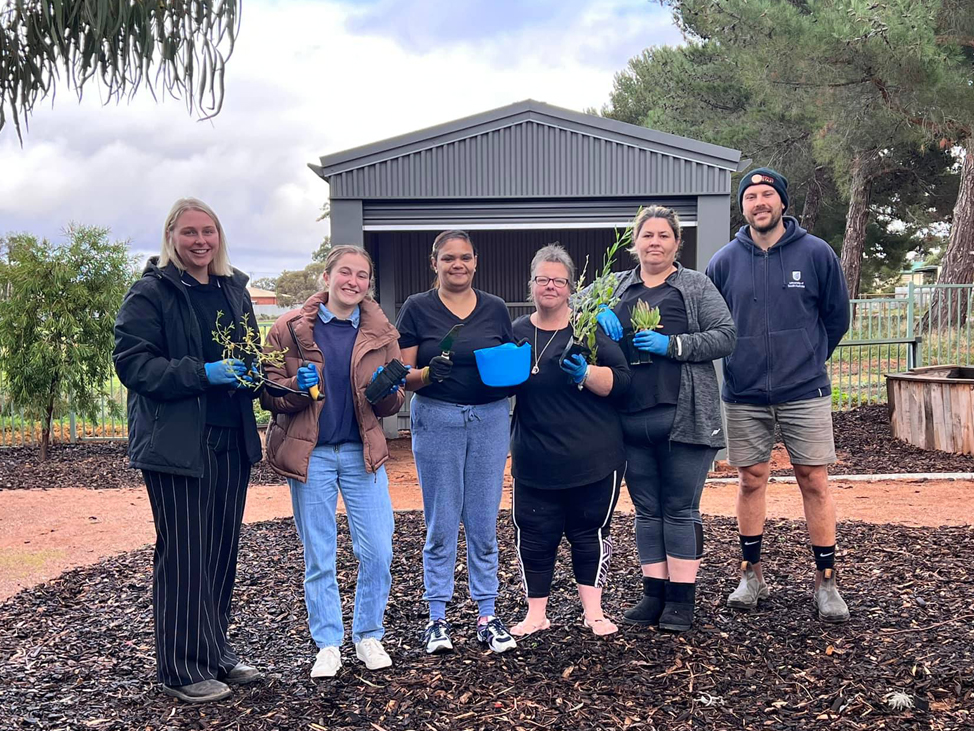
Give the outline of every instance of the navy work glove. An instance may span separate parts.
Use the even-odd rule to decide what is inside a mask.
[[[608,337],[617,342],[623,337],[623,328],[619,319],[615,313],[603,304],[599,309],[596,318],[599,325]]]
[[[633,341],[635,347],[642,351],[646,351],[659,356],[666,356],[669,345],[669,336],[650,330],[644,330],[635,334]]]
[[[393,395],[401,387],[405,387],[406,381],[406,375],[403,375],[399,382],[390,387],[388,391],[381,395],[378,400],[381,400]],[[370,384],[376,380],[380,373],[384,370],[384,366],[379,366],[370,379]],[[407,371],[411,370],[411,366],[407,364],[405,367]]]
[[[588,365],[583,355],[576,353],[565,359],[559,363],[561,369],[567,373],[575,384],[581,384],[585,377],[588,369]]]
[[[447,379],[451,375],[453,364],[451,359],[442,355],[437,355],[431,359],[428,367],[431,381],[441,382]]]
[[[248,387],[249,383],[242,383],[237,377],[244,377],[248,370],[247,365],[238,359],[228,359],[214,362],[204,363],[204,369],[207,380],[211,386],[233,386],[238,388]]]
[[[309,363],[298,369],[296,373],[298,389],[306,391],[319,383],[319,378],[317,370],[314,364]]]

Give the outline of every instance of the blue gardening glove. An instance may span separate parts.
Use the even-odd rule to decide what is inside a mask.
[[[584,379],[588,369],[588,365],[584,358],[581,354],[575,354],[560,362],[561,369],[567,373],[575,384],[580,384]]]
[[[662,356],[666,356],[668,349],[670,337],[652,330],[645,330],[639,332],[634,335],[633,342],[636,348],[643,351],[647,351],[655,355]]]
[[[623,337],[623,328],[619,319],[615,313],[604,304],[599,309],[596,318],[599,325],[608,337],[617,342]]]
[[[304,366],[298,368],[296,375],[298,388],[306,391],[319,383],[319,378],[317,370],[314,364],[309,363]]]
[[[383,394],[380,399],[384,399],[395,394],[398,389],[405,386],[406,380],[406,376],[404,375],[399,382],[390,387],[388,391]],[[379,366],[370,379],[370,384],[374,381],[384,369],[384,366]],[[412,369],[407,363],[406,365],[407,372]]]
[[[238,380],[238,376],[243,377],[247,372],[247,366],[240,359],[227,359],[227,360],[205,363],[204,368],[207,380],[211,386],[233,386],[239,388],[246,387],[248,384],[242,383]]]

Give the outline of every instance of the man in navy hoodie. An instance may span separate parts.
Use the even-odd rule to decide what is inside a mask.
[[[729,462],[739,469],[737,513],[743,558],[741,583],[728,599],[729,607],[750,609],[769,596],[761,565],[761,548],[766,512],[766,494],[775,424],[779,425],[801,492],[816,566],[814,602],[820,620],[839,623],[849,619],[849,609],[835,586],[835,508],[828,482],[828,465],[836,462],[831,417],[831,384],[825,365],[849,326],[849,296],[839,260],[826,242],[807,233],[793,217],[783,215],[788,203],[787,180],[775,170],[759,168],[744,176],[738,189],[739,202],[748,224],[712,258],[706,272],[727,302],[738,330],[737,348],[724,361],[723,399],[725,412]]]

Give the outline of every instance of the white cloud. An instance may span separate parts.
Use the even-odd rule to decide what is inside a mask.
[[[143,91],[130,103],[103,107],[92,88],[80,104],[62,88],[54,105],[36,109],[21,148],[11,125],[0,132],[0,233],[23,230],[54,238],[68,221],[110,226],[117,238],[130,238],[135,251],[151,253],[157,249],[162,221],[173,199],[190,194],[208,201],[220,215],[228,234],[234,264],[258,276],[303,266],[327,230],[327,222],[315,222],[326,196],[328,187],[306,167],[320,156],[529,98],[576,109],[599,105],[608,98],[613,74],[646,46],[680,40],[664,12],[642,0],[580,0],[550,4],[551,13],[521,11],[509,2],[496,6],[498,21],[484,24],[484,4],[471,13],[456,12],[440,19],[431,0],[413,0],[399,7],[412,18],[409,37],[381,20],[393,6],[382,0],[366,6],[304,0],[276,3],[251,0],[244,5],[241,36],[227,69],[225,107],[215,120],[200,123],[188,115],[182,102],[169,99],[157,104]]]

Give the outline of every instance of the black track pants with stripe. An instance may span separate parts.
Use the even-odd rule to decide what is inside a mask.
[[[577,584],[600,588],[604,586],[612,553],[610,530],[611,516],[617,502],[626,467],[624,463],[606,477],[592,484],[566,489],[542,489],[526,487],[515,479],[512,498],[512,517],[516,531],[516,545],[526,593],[529,598],[545,597],[549,595],[558,548],[563,535],[570,542],[573,571]]]
[[[159,681],[171,687],[222,677],[238,662],[226,639],[235,578],[239,536],[250,473],[250,467],[239,431],[207,425],[205,429],[206,455],[203,475],[199,479],[143,469],[156,529],[153,581],[155,639]]]

